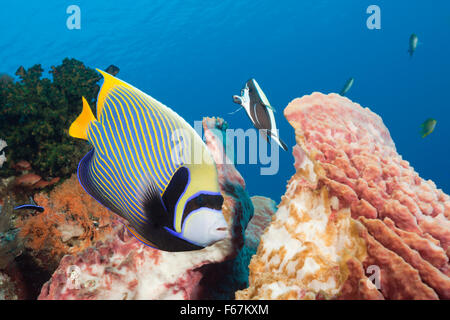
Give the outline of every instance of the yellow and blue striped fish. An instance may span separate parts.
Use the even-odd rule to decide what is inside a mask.
[[[220,192],[215,164],[206,146],[191,126],[171,109],[141,91],[105,72],[98,70],[105,78],[97,99],[97,120],[83,96],[83,111],[68,130],[72,137],[88,140],[94,148],[80,161],[77,172],[80,183],[87,192],[107,208],[129,221],[128,229],[134,236],[147,245],[166,251],[184,251],[200,249],[224,238],[227,234],[228,227],[221,210],[223,199]]]

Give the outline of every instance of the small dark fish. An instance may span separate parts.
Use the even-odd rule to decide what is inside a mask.
[[[35,210],[39,212],[44,212],[45,208],[36,204],[32,197],[30,197],[30,203],[28,204],[21,205],[14,208],[13,210],[27,210],[25,209],[31,210]]]
[[[347,93],[352,87],[354,83],[354,78],[350,78],[346,83],[340,93],[341,96],[345,96]]]
[[[417,48],[418,44],[418,39],[417,35],[413,33],[410,37],[409,42],[409,47],[408,52],[410,55],[410,57],[412,57]]]
[[[120,70],[120,68],[114,65],[110,65],[105,71],[110,74],[114,76],[118,74]]]
[[[424,138],[433,132],[437,123],[437,122],[435,119],[429,118],[422,124],[421,125],[421,129],[420,133],[422,137],[423,138]]]

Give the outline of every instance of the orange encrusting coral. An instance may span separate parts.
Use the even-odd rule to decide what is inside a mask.
[[[36,251],[45,250],[59,258],[64,254],[80,252],[90,246],[98,240],[102,239],[111,232],[110,222],[112,213],[88,195],[82,188],[75,174],[70,178],[50,192],[50,194],[40,193],[35,196],[35,200],[37,204],[45,208],[45,211],[32,216],[22,218],[17,224],[21,229],[19,235],[25,239],[25,246]]]

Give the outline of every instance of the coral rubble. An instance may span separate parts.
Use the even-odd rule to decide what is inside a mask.
[[[0,300],[17,300],[19,299],[16,286],[14,283],[7,274],[0,272]]]
[[[237,289],[243,288],[238,282],[240,268],[229,262],[236,262],[244,242],[244,230],[253,213],[253,205],[245,189],[245,182],[239,173],[232,164],[217,162],[219,182],[224,199],[223,213],[230,226],[230,233],[229,237],[201,250],[186,252],[164,252],[146,246],[130,235],[124,225],[125,221],[118,217],[113,217],[110,237],[102,241],[98,241],[92,246],[78,253],[65,256],[49,281],[43,286],[39,299],[183,299],[232,297]],[[224,125],[223,120],[207,118],[203,122],[207,145],[216,160],[223,156],[224,148],[220,135],[215,135],[215,129]]]
[[[284,111],[286,118],[295,129],[297,144],[294,151],[296,173],[289,181],[286,192],[272,222],[263,235],[257,252],[250,264],[249,288],[235,293],[239,299],[450,299],[449,259],[450,249],[450,197],[437,188],[433,182],[423,180],[398,153],[387,129],[379,116],[344,97],[334,94],[326,95],[315,93],[291,102]]]

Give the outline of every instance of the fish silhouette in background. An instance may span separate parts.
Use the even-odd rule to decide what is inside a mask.
[[[412,58],[414,53],[416,50],[419,43],[419,40],[417,35],[413,33],[414,34],[411,34],[409,41],[409,46],[408,53],[409,53],[411,58]]]
[[[354,83],[355,78],[352,78],[348,79],[340,93],[341,96],[345,96],[352,87]]]

